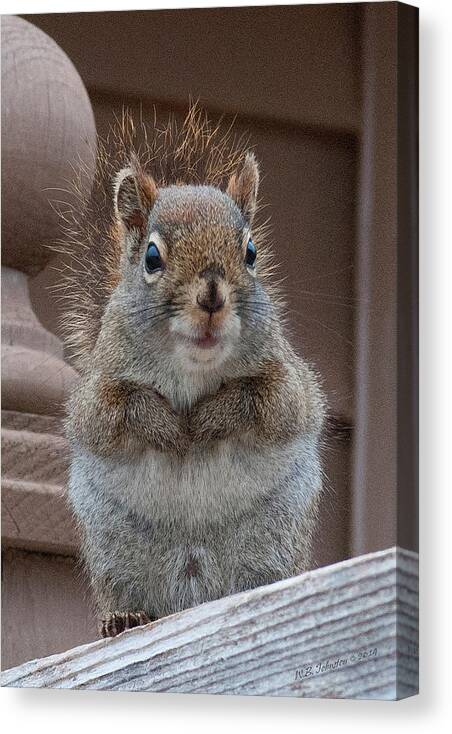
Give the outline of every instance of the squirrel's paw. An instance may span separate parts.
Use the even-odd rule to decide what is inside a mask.
[[[149,623],[151,620],[144,611],[133,612],[127,611],[129,612],[113,612],[105,618],[100,621],[100,635],[105,638],[110,637],[114,637],[126,630]]]
[[[228,432],[226,427],[223,423],[223,413],[218,416],[218,410],[212,409],[210,401],[204,400],[199,406],[195,407],[191,414],[189,428],[191,440],[194,444],[201,445],[205,445],[211,442],[226,437]]]

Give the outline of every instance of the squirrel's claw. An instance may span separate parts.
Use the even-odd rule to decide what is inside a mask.
[[[99,629],[101,636],[105,638],[110,637],[114,637],[127,630],[149,623],[151,620],[144,611],[133,612],[129,611],[125,612],[113,612],[105,618],[100,621]]]

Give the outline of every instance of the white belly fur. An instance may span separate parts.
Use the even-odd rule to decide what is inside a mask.
[[[180,519],[188,524],[219,521],[251,507],[258,498],[267,495],[290,474],[295,460],[298,466],[300,501],[308,501],[317,488],[312,482],[318,462],[316,442],[311,435],[284,447],[271,447],[258,453],[248,442],[226,441],[217,444],[213,449],[193,451],[183,460],[152,450],[130,460],[105,459],[93,456],[85,457],[81,453],[75,458],[76,472],[89,473],[89,478],[95,485],[99,482],[132,511],[148,520]],[[310,483],[304,482],[304,477],[310,477]]]

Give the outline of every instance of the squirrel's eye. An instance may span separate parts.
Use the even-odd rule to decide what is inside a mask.
[[[249,238],[247,245],[245,259],[245,263],[248,267],[252,268],[255,266],[256,256],[257,255],[256,248],[252,240]]]
[[[148,246],[146,253],[145,260],[145,268],[148,273],[152,273],[162,269],[163,265],[162,259],[158,248],[152,241]]]

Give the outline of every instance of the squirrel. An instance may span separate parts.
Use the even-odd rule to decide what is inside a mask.
[[[103,637],[112,635],[198,604],[293,576],[310,568],[312,535],[317,520],[322,484],[320,437],[325,415],[325,400],[317,373],[295,353],[286,336],[283,302],[276,287],[262,228],[257,225],[259,169],[255,155],[244,144],[210,125],[205,114],[193,106],[180,129],[171,119],[165,129],[146,134],[144,146],[136,146],[137,129],[127,116],[100,152],[96,182],[98,203],[85,202],[86,215],[75,210],[65,240],[78,245],[78,268],[72,264],[67,289],[71,303],[66,316],[66,333],[81,377],[68,402],[65,426],[71,450],[68,496],[80,530],[82,559],[89,573]]]

